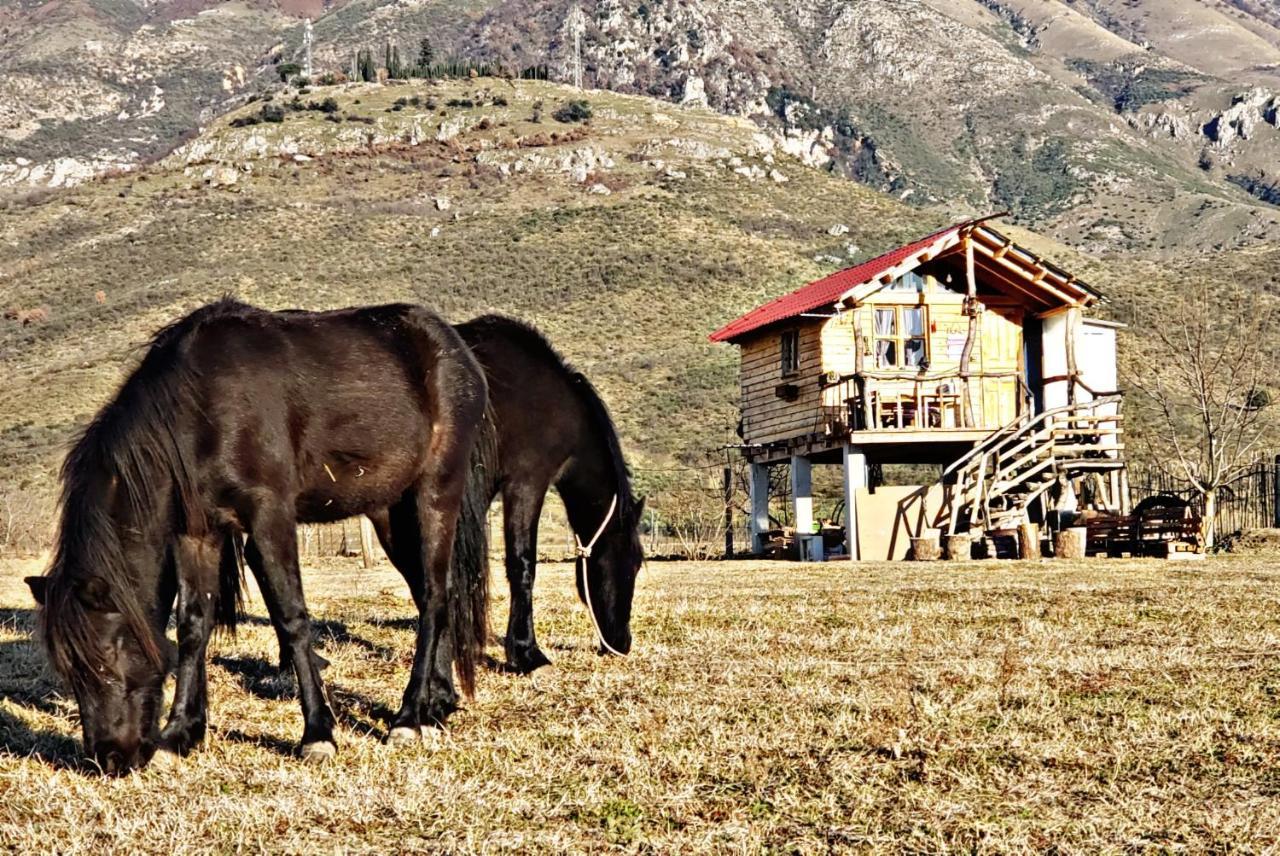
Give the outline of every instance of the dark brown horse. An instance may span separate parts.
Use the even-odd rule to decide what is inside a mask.
[[[269,610],[294,663],[304,718],[303,757],[332,756],[334,717],[325,699],[301,587],[296,540],[297,522],[334,520],[387,507],[412,533],[418,601],[419,624],[412,676],[392,726],[416,733],[420,724],[443,719],[454,698],[452,667],[455,655],[463,688],[469,692],[484,636],[485,554],[480,507],[465,508],[470,457],[485,414],[486,390],[483,372],[456,331],[424,308],[398,305],[314,313],[271,313],[225,300],[200,309],[157,334],[139,366],[84,432],[63,466],[62,516],[55,556],[48,575],[28,580],[41,609],[39,625],[51,662],[75,691],[87,751],[109,773],[144,765],[158,747],[183,754],[202,739],[206,728],[205,650],[215,619],[232,620],[239,581],[235,562],[220,561],[234,533],[248,533]],[[177,598],[177,696],[164,731],[157,728],[169,645],[163,632]]]
[[[567,364],[537,330],[516,320],[490,314],[455,327],[482,366],[489,384],[496,459],[483,469],[486,507],[501,494],[504,513],[505,565],[512,597],[504,648],[510,667],[524,674],[550,662],[536,643],[532,599],[536,571],[538,522],[547,492],[554,485],[562,500],[579,545],[593,544],[589,555],[577,563],[578,596],[587,603],[604,649],[626,654],[631,648],[630,618],[635,582],[644,557],[638,533],[644,502],[633,499],[629,475],[616,429],[602,400],[587,378]],[[371,515],[385,547],[394,555],[396,544],[382,516]]]
[[[568,365],[536,329],[512,319],[490,314],[455,327],[483,368],[490,388],[490,421],[473,461],[473,485],[479,492],[478,502],[486,509],[497,495],[503,496],[506,569],[512,597],[504,648],[510,669],[526,674],[550,662],[536,643],[532,598],[536,572],[538,523],[547,492],[554,485],[563,501],[572,527],[587,556],[581,557],[576,572],[579,595],[588,605],[604,651],[627,653],[631,646],[630,619],[635,581],[643,560],[638,531],[644,504],[632,497],[629,475],[615,427],[601,398],[587,379]],[[422,585],[415,558],[414,523],[391,508],[368,512],[386,552],[415,593]],[[282,644],[282,668],[288,661],[288,648]]]

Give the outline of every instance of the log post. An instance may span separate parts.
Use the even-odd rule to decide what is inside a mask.
[[[942,554],[940,535],[939,531],[935,529],[922,529],[920,536],[910,539],[913,561],[936,561],[941,558]]]
[[[1067,368],[1067,404],[1073,406],[1076,402],[1076,385],[1078,377],[1078,373],[1075,349],[1075,338],[1079,315],[1079,310],[1074,307],[1068,310],[1066,322],[1065,339],[1066,362]]]
[[[725,559],[732,559],[734,554],[733,531],[733,509],[732,470],[730,466],[726,466],[723,471],[723,484],[725,512],[724,517]]]
[[[974,414],[970,375],[971,357],[977,334],[978,319],[976,293],[976,279],[974,267],[974,251],[970,233],[966,232],[962,239],[964,248],[967,295],[964,305],[968,318],[966,339],[961,354],[958,373],[961,380],[963,400],[961,412],[962,427],[973,427],[976,423]]]
[[[1024,560],[1039,560],[1042,556],[1041,552],[1039,528],[1035,523],[1026,522],[1019,525],[1018,530],[1019,557]]]
[[[365,569],[372,568],[375,562],[375,541],[376,537],[372,522],[362,514],[359,518],[362,565]]]
[[[1087,527],[1073,527],[1061,530],[1056,533],[1054,543],[1055,551],[1055,557],[1059,559],[1084,559],[1086,554],[1087,534]]]
[[[970,535],[966,533],[950,534],[945,538],[945,551],[947,560],[954,562],[971,560],[972,543]]]

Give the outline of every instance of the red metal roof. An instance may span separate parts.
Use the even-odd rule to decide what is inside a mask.
[[[714,342],[730,341],[756,329],[832,304],[848,291],[871,281],[942,238],[980,221],[971,220],[948,227],[914,242],[852,267],[834,273],[754,309],[711,334],[709,338]]]

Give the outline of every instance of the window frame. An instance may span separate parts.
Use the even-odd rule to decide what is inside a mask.
[[[881,303],[868,305],[871,311],[871,358],[876,361],[875,369],[880,370],[891,370],[914,371],[927,370],[930,360],[929,312],[927,304],[903,304]],[[894,331],[892,335],[883,335],[878,332],[877,315],[881,310],[894,312]],[[905,326],[905,315],[907,310],[918,310],[921,314],[921,335],[908,335]],[[914,340],[921,340],[923,353],[919,364],[909,365],[906,361],[906,344]],[[879,365],[879,345],[881,341],[893,342],[895,361],[890,365]]]
[[[782,331],[779,338],[780,348],[780,375],[785,378],[797,376],[800,371],[800,331],[796,329]]]

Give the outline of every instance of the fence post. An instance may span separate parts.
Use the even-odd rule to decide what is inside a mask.
[[[730,466],[726,466],[723,471],[724,515],[725,559],[732,559],[734,554],[733,532],[732,497],[732,471]]]
[[[1280,529],[1280,455],[1276,455],[1271,474],[1272,481],[1273,511],[1273,526]]]

